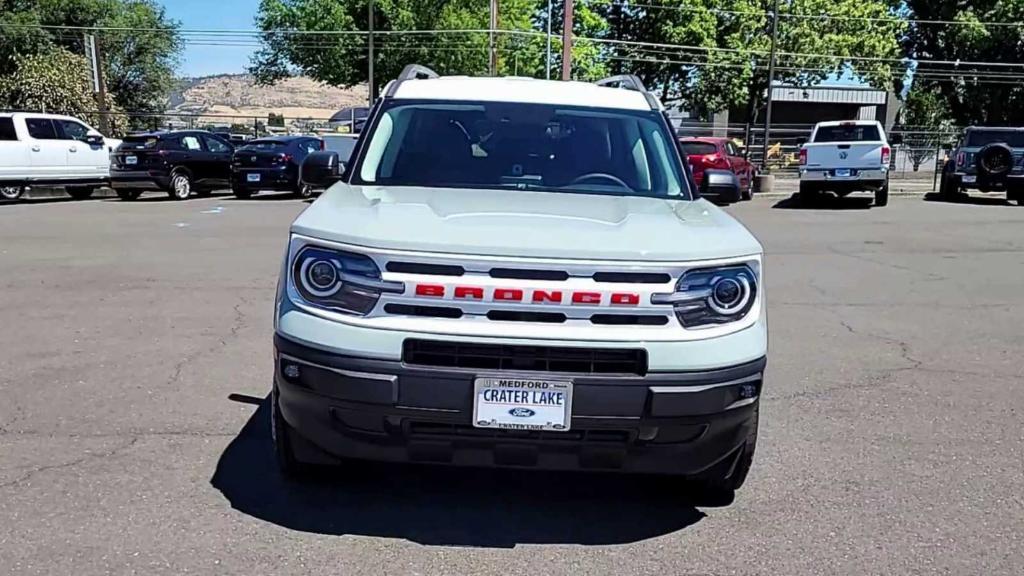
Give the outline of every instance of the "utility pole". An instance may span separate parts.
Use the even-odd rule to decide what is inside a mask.
[[[99,40],[95,34],[87,33],[84,37],[86,56],[90,66],[93,89],[99,115],[99,129],[106,136],[110,134],[110,126],[106,101],[106,92],[105,79],[102,64],[102,52]]]
[[[573,13],[573,0],[566,0],[565,4],[563,28],[563,44],[562,67],[562,78],[565,82],[571,79],[572,49]]]
[[[372,107],[375,100],[374,62],[374,0],[369,0],[368,3],[368,97],[369,101],[368,106]],[[355,132],[355,125],[353,121],[352,131]]]
[[[497,76],[498,60],[495,34],[498,26],[498,0],[490,0],[490,19],[489,42],[490,53],[489,62],[490,76]]]
[[[779,0],[774,0],[772,15],[772,26],[768,81],[766,101],[766,110],[764,126],[764,136],[762,162],[762,170],[766,173],[770,172],[768,165],[768,160],[769,142],[772,111],[773,88],[776,58],[777,40],[778,36],[779,6]]]
[[[548,0],[547,9],[547,24],[546,47],[546,73],[545,77],[548,81],[551,77],[552,55],[552,34],[553,0]]]

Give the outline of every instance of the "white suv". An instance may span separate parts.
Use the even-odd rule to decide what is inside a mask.
[[[289,473],[308,463],[336,462],[339,457],[468,465],[607,470],[678,474],[698,480],[707,488],[732,492],[746,477],[754,451],[767,343],[761,245],[743,226],[699,195],[660,104],[634,76],[617,77],[594,84],[513,78],[442,77],[415,65],[384,90],[346,167],[333,152],[314,152],[303,165],[304,180],[330,189],[293,222],[276,301],[273,431],[280,464]],[[706,171],[702,191],[738,197],[739,186],[733,173]]]
[[[107,185],[109,181],[110,154],[121,141],[106,138],[92,127],[73,117],[38,113],[0,113],[0,194],[7,199],[16,199],[22,194],[26,186],[37,185],[65,186],[68,193],[76,199],[89,197],[97,187]]]

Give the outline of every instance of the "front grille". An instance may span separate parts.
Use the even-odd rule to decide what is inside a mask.
[[[447,440],[474,439],[497,441],[535,441],[555,442],[559,441],[581,443],[627,444],[635,441],[636,434],[635,430],[590,429],[575,429],[567,431],[534,431],[481,428],[465,425],[431,422],[408,421],[407,426],[407,434],[413,437],[443,439]]]
[[[465,269],[461,266],[432,264],[412,262],[391,261],[386,264],[386,270],[390,272],[428,275],[451,276],[461,276],[465,274]]]
[[[569,279],[569,275],[566,271],[548,270],[536,270],[522,269],[500,268],[493,268],[489,271],[489,275],[494,278],[535,280],[562,281]]]
[[[425,317],[457,319],[462,317],[463,313],[459,308],[435,306],[413,305],[398,304],[388,303],[384,309],[386,313],[396,315],[419,316]]]
[[[407,339],[403,347],[403,362],[413,365],[484,370],[597,374],[620,374],[645,375],[647,371],[647,356],[645,350],[622,349],[480,344]]]
[[[598,272],[593,275],[593,279],[598,282],[618,283],[657,284],[663,284],[671,281],[671,275],[664,273],[645,273],[623,272]]]

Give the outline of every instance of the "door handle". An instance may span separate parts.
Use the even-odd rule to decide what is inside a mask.
[[[77,147],[73,146],[69,148],[69,152],[73,152],[71,153],[77,152]]]
[[[34,152],[39,152],[41,149],[39,145],[33,145],[32,147],[31,145],[31,150]]]

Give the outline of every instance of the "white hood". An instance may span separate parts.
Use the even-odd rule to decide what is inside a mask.
[[[315,238],[368,247],[453,254],[602,260],[655,261],[692,261],[744,256],[762,253],[761,245],[740,223],[706,200],[691,201],[569,193],[556,193],[509,190],[360,186],[341,184],[334,185],[296,219],[292,226],[292,232]]]

